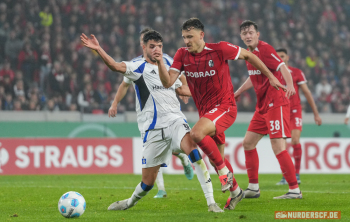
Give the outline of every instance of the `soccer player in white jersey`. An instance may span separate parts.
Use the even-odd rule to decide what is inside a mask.
[[[108,112],[109,117],[115,117],[117,113],[117,106],[120,101],[124,98],[126,94],[128,89],[132,83],[128,78],[124,77],[123,81],[119,87],[116,94],[113,102]],[[186,154],[182,153],[177,153],[173,152],[172,154],[180,159],[183,166],[185,175],[187,179],[191,180],[193,177],[193,170],[189,160]],[[167,197],[167,194],[165,188],[163,174],[160,167],[156,180],[158,191],[154,198],[162,198]],[[149,31],[152,31],[152,29],[147,27],[143,29],[140,33],[140,45],[142,48],[143,42],[142,38],[144,34]],[[167,64],[172,64],[173,60],[171,57],[164,53],[163,57],[165,61],[163,62]],[[147,56],[144,49],[143,54],[130,61],[135,62],[143,59]],[[182,83],[187,85],[186,79],[183,74],[179,79]],[[188,97],[184,96],[186,97],[182,97],[182,98],[186,104],[188,101]],[[139,127],[140,132],[142,132],[142,127]],[[138,119],[140,116],[138,114]],[[137,96],[136,101],[137,103]]]
[[[136,111],[142,114],[138,121],[142,126],[143,150],[142,157],[142,181],[137,185],[135,190],[130,198],[112,203],[107,210],[125,210],[132,207],[152,189],[160,167],[163,163],[168,164],[173,150],[186,153],[193,164],[199,181],[201,185],[207,201],[208,211],[217,212],[223,212],[215,202],[213,195],[213,190],[210,176],[206,166],[198,150],[196,145],[189,135],[190,127],[186,122],[186,118],[180,110],[180,104],[176,96],[175,89],[179,87],[178,94],[190,96],[191,94],[187,86],[182,86],[181,81],[177,80],[170,88],[164,88],[159,78],[157,63],[152,53],[157,52],[162,53],[163,40],[161,35],[155,31],[146,32],[143,38],[144,43],[143,48],[146,52],[146,56],[143,60],[132,62],[125,62],[117,63],[102,49],[94,35],[89,38],[84,34],[81,35],[81,40],[85,46],[96,51],[111,70],[122,73],[126,77],[133,82],[138,100]],[[165,68],[169,69],[169,65]]]

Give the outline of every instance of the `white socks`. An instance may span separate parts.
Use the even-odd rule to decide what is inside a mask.
[[[203,160],[202,159],[198,161],[193,163],[197,177],[200,183],[206,199],[207,200],[207,204],[208,206],[211,204],[215,203],[215,201],[213,195],[213,188],[211,180],[210,175],[205,164]]]
[[[257,183],[249,183],[248,188],[251,190],[259,190],[259,184]]]
[[[175,154],[181,161],[181,162],[183,166],[187,166],[189,164],[189,160],[187,155],[183,153],[178,153],[180,154]]]
[[[161,190],[165,191],[164,182],[163,176],[161,168],[159,168],[159,171],[157,175],[156,182],[158,189],[158,191]]]
[[[225,165],[225,167],[219,170],[218,171],[218,172],[220,176],[224,175],[228,175],[227,174],[229,171],[227,167]]]
[[[289,192],[294,193],[298,193],[299,195],[300,191],[299,187],[294,189],[289,189]]]
[[[127,203],[128,207],[131,207],[135,205],[142,197],[146,196],[149,191],[149,190],[147,191],[143,190],[141,186],[141,182],[136,186],[135,190],[130,198],[129,198]]]

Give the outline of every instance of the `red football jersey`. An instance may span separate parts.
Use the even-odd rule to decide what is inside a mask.
[[[252,65],[246,61],[248,72],[256,93],[257,99],[256,110],[261,113],[267,113],[268,109],[281,106],[289,103],[288,97],[285,97],[285,92],[282,90],[277,90],[269,84],[269,79]],[[259,57],[262,61],[269,69],[280,82],[282,82],[283,76],[278,70],[284,63],[280,57],[277,54],[273,47],[267,43],[262,41],[259,41],[258,45],[252,53]]]
[[[303,72],[299,69],[289,66],[289,70],[292,76],[294,88],[295,88],[296,94],[290,97],[290,108],[292,109],[301,108],[301,105],[299,93],[299,85],[306,83],[307,81]],[[286,85],[284,78],[282,84]]]
[[[200,116],[202,116],[207,112],[219,105],[236,106],[233,88],[227,60],[234,60],[238,59],[241,49],[240,47],[227,42],[221,42],[217,43],[206,43],[203,51],[199,53],[189,53],[186,47],[178,49],[174,57],[174,61],[170,69],[172,69],[180,72],[184,70],[188,85]]]

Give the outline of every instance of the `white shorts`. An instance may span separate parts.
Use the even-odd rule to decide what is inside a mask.
[[[181,142],[184,136],[189,133],[191,129],[187,123],[185,119],[178,119],[173,122],[166,128],[158,129],[151,130],[142,135],[142,139],[145,141],[143,147],[142,164],[142,168],[147,168],[156,166],[161,165],[169,165],[171,158],[173,152],[183,152],[180,147]]]

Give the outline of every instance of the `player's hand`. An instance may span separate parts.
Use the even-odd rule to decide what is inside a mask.
[[[152,51],[152,56],[157,62],[158,63],[163,60],[163,57],[162,50],[161,50],[157,47],[155,47]]]
[[[293,85],[289,85],[289,87],[287,84],[286,91],[286,97],[289,98],[291,98],[289,97],[296,94],[294,93],[296,93]]]
[[[319,115],[316,115],[314,118],[316,125],[320,126],[322,124],[322,120]]]
[[[344,123],[346,125],[348,125],[349,118],[345,118]]]
[[[117,111],[117,106],[113,106],[113,105],[109,108],[108,115],[110,117],[116,117]]]
[[[279,90],[280,87],[283,91],[287,92],[287,91],[286,87],[281,84],[277,78],[273,76],[273,77],[269,79],[269,81],[272,87],[273,86],[275,89]]]
[[[189,100],[189,97],[187,96],[179,96],[180,99],[186,104],[188,104]]]
[[[81,36],[80,37],[80,38],[84,46],[94,50],[97,50],[100,46],[98,41],[94,35],[92,34],[91,33],[91,38],[88,38],[83,32]]]

